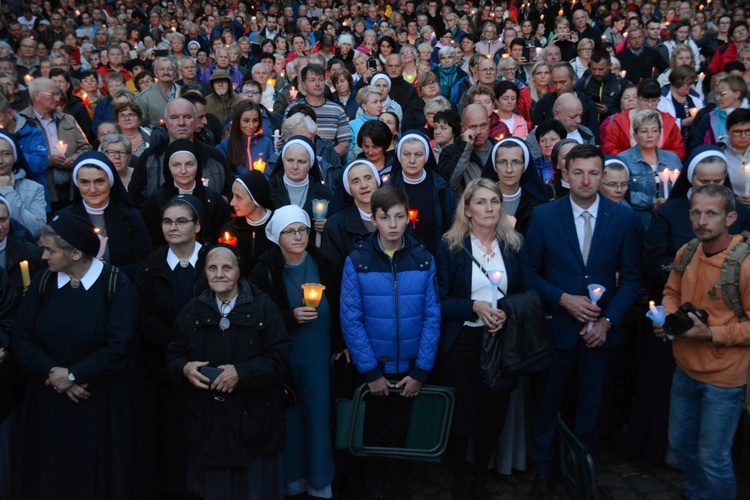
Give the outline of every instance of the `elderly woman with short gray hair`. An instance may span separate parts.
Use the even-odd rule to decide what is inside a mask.
[[[441,48],[438,52],[439,66],[431,71],[438,77],[440,88],[440,95],[447,98],[456,106],[458,106],[460,97],[459,89],[460,83],[469,78],[468,74],[456,66],[456,51],[453,47],[447,46]]]
[[[134,169],[131,165],[132,149],[132,144],[128,137],[123,134],[108,134],[101,139],[99,150],[107,156],[114,166],[123,184],[127,189]]]

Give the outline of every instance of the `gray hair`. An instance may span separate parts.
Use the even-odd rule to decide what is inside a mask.
[[[426,103],[424,109],[424,114],[428,113],[435,112],[445,111],[452,108],[450,101],[446,98],[442,96],[437,96]]]
[[[197,116],[197,110],[196,105],[186,99],[182,98],[178,98],[171,101],[169,101],[165,107],[163,119],[164,117],[165,121],[168,117],[170,108],[176,103],[188,103],[191,108],[195,116]]]
[[[658,124],[660,129],[663,130],[663,124],[662,119],[659,112],[655,110],[648,109],[644,109],[636,113],[635,117],[634,115],[632,126],[633,132],[637,132],[640,127],[647,124]]]
[[[37,92],[41,91],[45,88],[49,88],[53,86],[57,87],[56,86],[55,82],[48,78],[39,77],[32,80],[28,85],[29,94],[32,95]]]
[[[174,71],[178,70],[177,69],[175,62],[172,58],[166,57],[159,57],[154,63],[154,70],[157,70],[156,69],[160,63],[167,62],[171,65]]]
[[[448,55],[452,57],[455,57],[456,53],[456,51],[454,47],[450,46],[445,46],[441,48],[440,48],[438,52],[438,56],[440,57],[441,56]]]
[[[10,51],[11,54],[14,54],[14,51],[10,44],[4,41],[0,41],[0,47],[6,48],[6,49]]]
[[[291,137],[295,135],[301,135],[298,131],[303,130],[312,135],[317,135],[318,127],[314,120],[308,116],[302,113],[295,113],[287,118],[282,125],[282,132],[285,138]]]
[[[132,154],[132,144],[128,137],[123,134],[108,134],[102,138],[99,148],[99,152],[104,152],[111,144],[116,143],[122,143],[126,148],[128,152]]]

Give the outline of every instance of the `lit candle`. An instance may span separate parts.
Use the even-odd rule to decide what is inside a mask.
[[[606,41],[606,35],[602,34],[601,39],[603,42]]]
[[[748,164],[743,167],[743,170],[745,174],[746,179],[745,186],[745,190],[744,194],[747,195],[745,196],[750,195],[750,164]]]
[[[663,194],[663,198],[667,199],[669,195],[669,187],[668,187],[670,176],[670,169],[666,169],[657,173],[657,175],[661,182],[662,186]]]
[[[597,284],[588,284],[589,297],[593,305],[597,305],[598,300],[602,297],[606,289],[604,286]],[[587,331],[591,331],[593,327],[593,322],[589,322],[587,327]]]
[[[314,219],[325,219],[327,214],[329,200],[321,199],[312,199],[312,210]],[[321,241],[322,233],[316,230],[315,237],[315,246],[320,247],[322,243]]]
[[[544,18],[544,14],[543,13],[540,17],[540,18],[543,22]]]
[[[303,292],[305,306],[314,308],[318,307],[323,296],[323,292],[326,287],[320,284],[312,283],[307,283],[302,285],[301,285]]]
[[[77,8],[75,11],[75,14],[77,17],[80,16],[80,12]]]
[[[277,129],[274,132],[273,136],[274,148],[278,150],[280,146],[281,136],[280,131],[281,130]]]
[[[558,11],[558,15],[560,16],[563,16],[564,14],[564,10],[562,8]]]
[[[673,188],[676,181],[680,174],[680,170],[676,168],[672,170],[671,170],[669,175],[669,179],[672,184]]]
[[[543,50],[541,47],[536,47],[535,50],[535,54],[536,56],[540,56]]]
[[[625,78],[627,74],[627,71],[625,70],[621,70],[619,74],[621,78]]]
[[[486,55],[487,59],[492,59],[492,58],[491,54],[488,54]]]
[[[656,306],[654,301],[649,301],[649,310],[646,315],[653,323],[660,326],[664,324],[665,318],[665,314],[662,305]]]
[[[509,57],[510,55],[508,53],[504,53],[503,55],[502,53],[502,58],[504,59]]]
[[[225,232],[224,237],[219,239],[219,243],[229,245],[235,247],[237,246],[237,237],[230,235],[230,233],[229,232]]]
[[[34,79],[31,75],[28,74],[24,76],[24,79],[27,85]]]
[[[291,100],[296,100],[298,93],[298,92],[294,86],[292,86],[290,90],[290,97],[293,99]]]
[[[495,137],[496,140],[499,141],[503,139],[504,137],[504,135],[502,134],[500,135]]]
[[[57,145],[57,149],[59,153],[63,156],[65,156],[67,151],[68,146],[61,140],[60,140]]]
[[[497,309],[498,295],[498,287],[500,284],[504,275],[503,271],[497,270],[487,270],[487,276],[490,282],[493,286],[493,295],[492,307]]]
[[[257,161],[253,162],[253,169],[258,171],[262,173],[264,173],[266,166],[266,162],[264,161],[263,160],[261,156]]]
[[[97,227],[95,227],[94,230],[100,240],[100,247],[97,255],[96,256],[97,259],[102,259],[106,249],[108,238],[109,237],[102,236],[100,233],[101,230]]]
[[[276,81],[274,78],[269,78],[267,81],[267,85],[270,85],[271,87],[275,87]]]
[[[689,112],[690,112],[691,117],[695,117],[697,114],[699,110],[697,107],[692,107],[694,108],[690,108]]]
[[[700,82],[702,82],[703,81],[705,77],[705,73],[704,72],[700,72],[702,73],[699,73],[698,77]]]
[[[202,177],[201,180],[202,184],[204,187],[208,187],[209,185],[209,179]]]
[[[84,92],[82,95],[82,101],[85,106],[88,106],[90,103],[89,97],[88,97],[87,93]]]
[[[24,260],[19,263],[21,271],[22,277],[22,281],[24,289],[30,284],[30,280],[29,265],[28,261]]]
[[[418,220],[418,209],[409,209],[408,212],[409,218],[413,227],[415,228],[416,227],[416,223]]]
[[[171,27],[171,31],[174,32],[176,32],[176,27],[172,26],[174,27]]]

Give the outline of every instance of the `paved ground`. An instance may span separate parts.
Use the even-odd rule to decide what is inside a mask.
[[[599,483],[608,490],[614,500],[675,500],[685,498],[683,473],[664,467],[654,467],[644,461],[633,462],[625,460],[619,456],[613,445],[610,450],[602,453],[600,457],[598,477]],[[418,464],[413,467],[415,479],[413,486],[413,500],[451,500],[452,496],[450,492],[451,478],[450,472],[442,465]],[[529,471],[517,473],[511,476],[491,475],[489,485],[490,490],[496,500],[528,499],[534,475]],[[750,500],[750,422],[746,421],[743,454],[734,462],[739,485],[739,500]],[[563,499],[568,498],[561,486],[557,485],[558,498]]]

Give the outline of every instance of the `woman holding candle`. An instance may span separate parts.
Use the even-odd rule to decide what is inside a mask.
[[[518,114],[514,113],[520,92],[518,88],[514,83],[506,81],[502,81],[495,84],[494,89],[494,95],[497,106],[500,119],[507,127],[511,136],[524,140],[528,134],[528,130],[526,120]]]
[[[166,244],[161,227],[161,208],[175,196],[179,194],[191,194],[197,197],[205,207],[205,213],[199,236],[199,241],[209,243],[216,242],[220,235],[220,230],[231,217],[231,213],[228,205],[221,195],[210,187],[206,187],[201,181],[202,166],[205,160],[193,142],[181,139],[170,143],[167,147],[164,155],[163,166],[164,184],[155,192],[147,198],[142,211],[143,217],[154,247],[158,248]]]
[[[232,171],[237,177],[256,167],[258,160],[268,161],[274,152],[273,143],[270,138],[264,136],[262,132],[262,114],[259,105],[249,100],[242,100],[233,112],[229,137],[223,139],[217,149],[228,159]]]
[[[37,245],[15,235],[13,229],[11,221],[12,213],[12,207],[9,201],[0,195],[0,266],[6,271],[11,283],[15,290],[16,307],[20,304],[29,283],[26,276],[30,277],[45,266],[41,258],[41,251]],[[26,267],[28,275],[24,276],[22,267]],[[25,260],[26,264],[22,264]]]
[[[371,219],[370,198],[382,183],[376,166],[367,160],[357,159],[350,163],[344,171],[342,180],[344,189],[353,199],[354,203],[333,215],[327,221],[322,240],[322,250],[338,264],[342,266],[354,247],[354,240],[358,237],[373,232],[375,227]]]
[[[412,235],[417,237],[425,244],[425,248],[432,254],[436,254],[438,243],[443,235],[450,227],[455,209],[455,201],[453,193],[448,184],[437,172],[437,163],[431,151],[427,138],[420,131],[409,131],[399,141],[396,153],[398,161],[394,167],[393,173],[385,184],[397,187],[406,192],[410,202],[409,211],[417,210],[417,223],[412,222]]]
[[[220,245],[207,252],[205,270],[210,287],[200,295],[190,300],[178,316],[173,330],[176,338],[167,349],[168,368],[173,381],[188,382],[184,419],[184,432],[187,439],[189,461],[188,480],[189,490],[207,500],[230,498],[259,498],[276,500],[284,497],[281,454],[284,444],[284,399],[282,383],[288,376],[291,344],[280,313],[269,297],[242,279],[244,260],[237,248]]]
[[[114,105],[114,117],[122,132],[129,140],[131,144],[131,148],[130,165],[135,166],[142,153],[148,149],[151,134],[151,130],[142,126],[143,113],[140,106],[133,100],[131,101],[119,102]]]
[[[99,101],[107,97],[107,93],[99,89],[99,75],[96,71],[90,70],[81,72],[81,87],[73,91],[74,95],[81,99],[82,103],[87,109],[91,118],[93,119],[96,106]]]
[[[72,175],[74,185],[73,204],[65,208],[80,217],[87,218],[99,231],[98,233],[103,242],[103,253],[99,256],[105,263],[119,267],[129,278],[133,278],[140,263],[151,253],[152,249],[144,221],[129,196],[113,164],[105,154],[97,151],[85,153],[78,157]]]
[[[293,136],[287,142],[280,153],[283,164],[283,169],[276,168],[269,182],[272,203],[275,209],[288,205],[295,205],[301,208],[312,218],[313,214],[312,199],[332,200],[332,194],[328,187],[322,183],[322,173],[317,161],[313,142],[305,136]],[[315,219],[314,226],[315,231],[322,233],[327,219]]]
[[[308,496],[331,498],[331,484],[335,476],[330,429],[330,398],[329,364],[332,352],[342,352],[344,348],[339,325],[339,300],[342,268],[311,243],[309,236],[311,225],[309,215],[298,206],[289,205],[277,209],[266,227],[266,235],[275,245],[262,256],[250,275],[250,281],[269,294],[278,307],[292,341],[291,368],[300,403],[286,410],[286,438],[283,452],[284,464],[284,480],[287,497],[306,492]],[[326,287],[318,307],[306,304],[302,286],[308,283],[320,283]]]
[[[440,242],[437,255],[438,282],[440,293],[443,323],[435,369],[437,382],[456,388],[456,403],[446,458],[454,473],[453,492],[455,498],[470,498],[465,469],[468,438],[474,438],[474,492],[477,498],[490,498],[485,481],[490,458],[496,446],[498,437],[504,427],[510,398],[510,391],[490,392],[484,384],[477,369],[484,331],[501,332],[507,320],[506,313],[491,302],[494,288],[483,270],[503,272],[499,287],[503,297],[528,289],[523,279],[521,255],[522,238],[513,228],[503,208],[503,195],[499,186],[489,179],[477,178],[468,184],[459,201],[452,227]]]
[[[44,188],[41,184],[27,178],[28,168],[25,157],[13,138],[6,130],[0,129],[0,195],[6,199],[13,213],[13,218],[29,232],[32,240],[37,236],[39,231],[46,223],[46,206]]]
[[[232,197],[230,205],[234,210],[236,217],[225,224],[220,234],[228,233],[237,238],[237,247],[247,262],[247,271],[252,270],[262,255],[274,246],[266,237],[265,229],[273,213],[273,203],[271,199],[269,185],[264,174],[256,170],[250,170],[235,180],[232,189]]]
[[[195,294],[199,252],[202,246],[196,239],[200,230],[203,211],[202,203],[193,195],[178,195],[166,204],[162,212],[161,227],[168,245],[158,249],[146,258],[136,274],[134,283],[139,296],[139,348],[146,378],[146,394],[147,414],[156,417],[148,420],[147,440],[156,459],[156,474],[159,479],[159,493],[164,496],[187,496],[187,450],[183,430],[174,423],[182,421],[184,409],[184,393],[179,386],[170,380],[166,362],[167,347],[173,339],[172,327],[179,312]]]
[[[137,316],[137,295],[131,283],[122,272],[96,258],[101,242],[90,219],[62,210],[42,229],[39,242],[50,272],[36,274],[16,315],[12,336],[13,357],[26,377],[26,386],[18,417],[15,465],[22,472],[13,476],[14,490],[9,497],[58,498],[148,498],[146,477],[142,411],[140,397],[141,382],[134,351]]]
[[[549,196],[545,189],[544,184],[534,170],[529,170],[531,159],[528,147],[523,140],[513,137],[509,137],[501,140],[494,145],[489,160],[481,176],[497,182],[503,198],[503,211],[505,215],[515,218],[515,230],[524,236],[534,207],[549,200]]]
[[[661,115],[657,111],[651,110],[644,110],[637,113],[633,120],[633,132],[636,142],[636,146],[619,154],[620,159],[628,166],[630,177],[630,203],[634,210],[640,213],[644,228],[648,228],[653,213],[668,198],[668,190],[663,182],[658,187],[654,175],[667,170],[682,170],[682,165],[676,154],[661,149],[657,145],[662,129]]]

